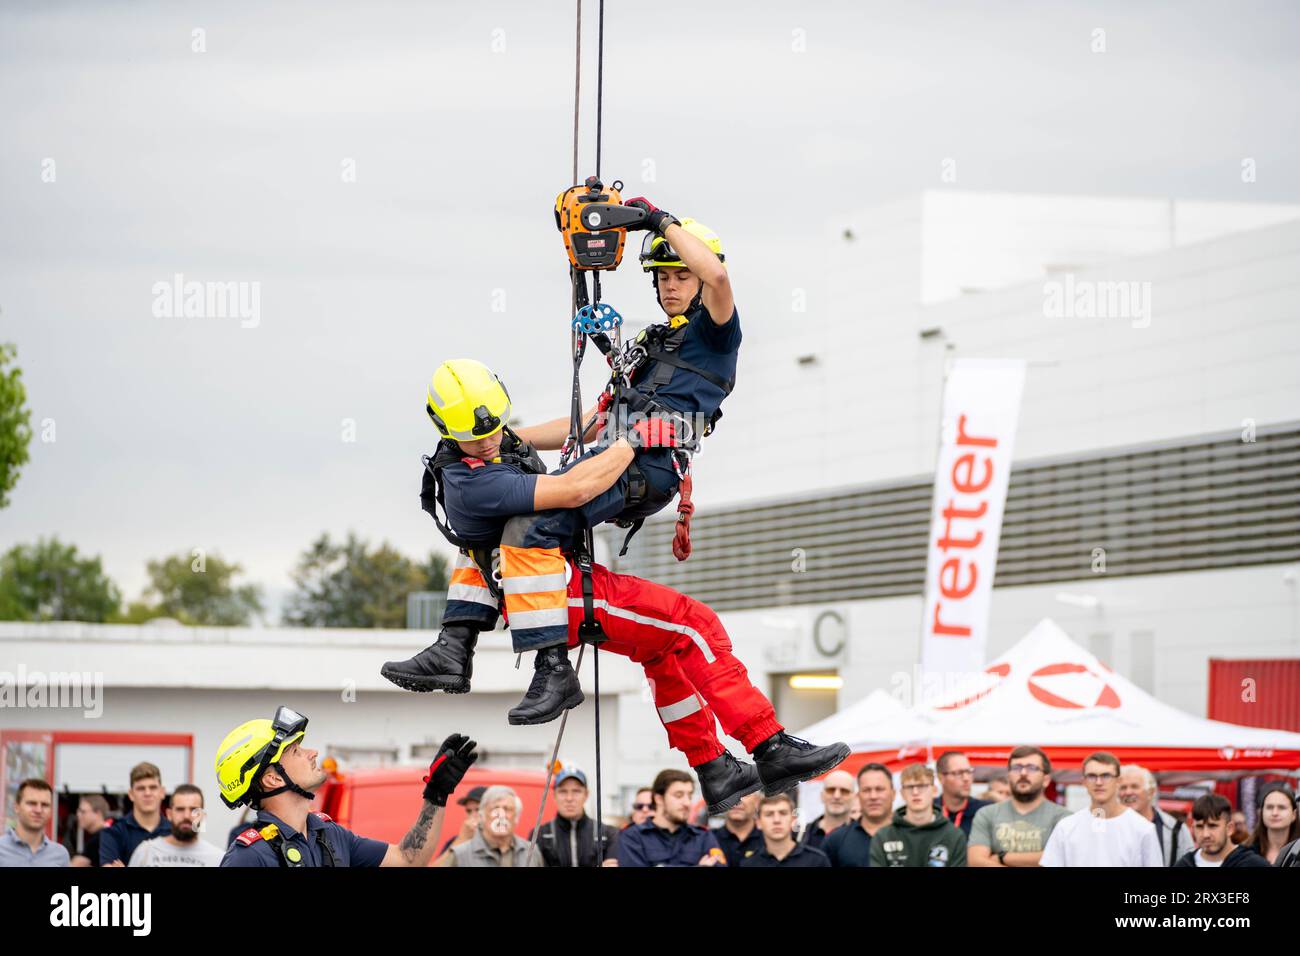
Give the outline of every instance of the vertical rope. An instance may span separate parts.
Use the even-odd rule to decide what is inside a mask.
[[[603,812],[600,700],[599,643],[593,643],[593,649],[595,766],[596,815],[593,823],[598,867],[604,864],[604,846],[602,838]],[[603,97],[603,60],[604,0],[599,0],[596,129],[596,175],[600,177],[602,149]],[[585,532],[585,541],[589,556],[594,554],[594,532],[588,527]],[[595,301],[600,302],[600,280],[598,271],[593,277]]]
[[[596,813],[593,823],[598,866],[604,862],[602,769],[600,729],[599,643],[593,641]],[[585,438],[582,417],[580,370],[586,344],[586,334],[574,328],[571,332],[571,349],[573,360],[573,379],[570,428],[579,458],[585,452]],[[578,155],[579,151],[581,76],[581,16],[582,0],[575,0],[576,12],[573,151],[572,182],[579,183]],[[604,0],[600,0],[598,26],[596,134],[596,176],[600,177],[603,125],[603,52]],[[530,839],[531,852],[536,849],[536,841],[554,775],[555,766],[567,723],[568,710],[563,713],[548,768],[547,779]],[[571,316],[577,313],[580,287],[585,292],[585,278],[581,270],[571,268]],[[602,301],[600,277],[598,272],[593,275],[592,306]],[[589,556],[594,552],[594,536],[591,528],[586,528],[583,535],[584,545]],[[580,670],[586,645],[581,643],[575,673]]]
[[[576,10],[575,61],[574,122],[573,132],[572,183],[578,183],[578,157],[579,135],[580,103],[581,51],[581,22],[582,0],[575,0]]]
[[[547,778],[539,805],[538,813],[529,840],[530,847],[529,856],[537,849],[536,839],[541,825],[545,807],[554,776],[559,751],[567,724],[568,709],[561,716],[556,739],[548,766]],[[585,646],[580,645],[578,660],[574,672],[580,672]]]
[[[598,178],[601,172],[602,148],[603,92],[603,48],[604,14],[605,7],[604,0],[599,1],[598,30],[597,100],[596,113],[596,166],[595,172]]]
[[[575,0],[575,57],[574,112],[572,161],[572,182],[578,183],[578,165],[580,124],[582,0]],[[539,802],[538,812],[529,840],[529,857],[537,850],[536,840],[541,825],[555,770],[556,761],[567,724],[568,709],[562,715],[550,761],[548,765],[546,783]],[[571,333],[571,342],[574,365],[574,379],[571,415],[571,428],[577,434],[580,454],[582,440],[579,369],[586,339],[580,331],[574,329]],[[583,281],[579,270],[571,269],[571,316],[577,312],[578,282]],[[581,645],[575,673],[580,670],[584,649]]]

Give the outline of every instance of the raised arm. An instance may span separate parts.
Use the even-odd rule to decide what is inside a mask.
[[[704,242],[681,227],[675,216],[657,207],[643,196],[625,201],[625,205],[642,209],[647,212],[646,220],[628,228],[655,231],[664,237],[683,263],[702,283],[702,301],[716,325],[725,325],[730,321],[734,307],[734,299],[727,271],[718,257]]]
[[[734,307],[734,298],[727,271],[718,258],[706,244],[674,222],[664,230],[664,236],[690,270],[703,284],[702,301],[714,323],[722,326],[731,320]]]
[[[424,801],[417,819],[399,845],[389,845],[380,865],[386,867],[426,867],[434,853],[437,835],[441,827],[446,801],[478,756],[475,742],[464,735],[454,734],[445,739],[430,766],[429,774],[425,778]]]

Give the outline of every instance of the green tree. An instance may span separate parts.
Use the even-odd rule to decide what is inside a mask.
[[[313,627],[397,628],[405,627],[407,594],[423,590],[445,590],[449,579],[447,562],[442,556],[432,553],[424,564],[417,564],[384,542],[374,549],[350,531],[344,541],[336,543],[325,532],[303,552],[291,576],[296,590],[286,603],[283,619],[287,625]]]
[[[424,580],[422,590],[440,593],[445,593],[450,584],[450,565],[445,555],[431,551],[422,569]]]
[[[15,485],[22,467],[29,459],[28,446],[31,438],[30,411],[26,406],[26,391],[22,381],[21,370],[15,365],[10,368],[10,362],[16,358],[16,349],[12,345],[0,343],[0,509],[9,505],[8,493]]]
[[[103,571],[100,557],[79,557],[75,545],[64,545],[55,538],[40,538],[35,545],[16,545],[0,558],[0,620],[104,622],[117,612],[121,599],[121,591]]]
[[[263,611],[260,587],[252,584],[236,586],[233,579],[244,571],[240,564],[225,561],[217,554],[194,555],[182,553],[146,563],[149,582],[143,596],[151,603],[133,602],[122,619],[139,621],[159,616],[173,617],[187,624],[215,626],[244,626]]]

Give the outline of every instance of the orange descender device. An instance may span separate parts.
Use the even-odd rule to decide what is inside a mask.
[[[555,206],[556,226],[562,234],[572,267],[579,270],[614,270],[620,264],[625,244],[627,227],[644,220],[647,214],[644,210],[622,205],[621,194],[622,182],[615,180],[607,189],[596,176],[587,178],[584,184],[571,187],[558,195]]]

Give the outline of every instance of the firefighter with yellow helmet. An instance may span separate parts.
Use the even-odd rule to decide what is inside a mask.
[[[237,835],[219,865],[226,867],[426,867],[434,852],[447,800],[478,756],[475,742],[460,734],[449,735],[435,756],[425,779],[424,801],[417,818],[399,846],[356,835],[310,807],[316,792],[328,775],[317,764],[318,752],[302,745],[309,719],[282,705],[271,719],[254,719],[231,730],[219,747],[214,763],[222,801],[231,809],[247,804],[258,810],[255,824]]]

